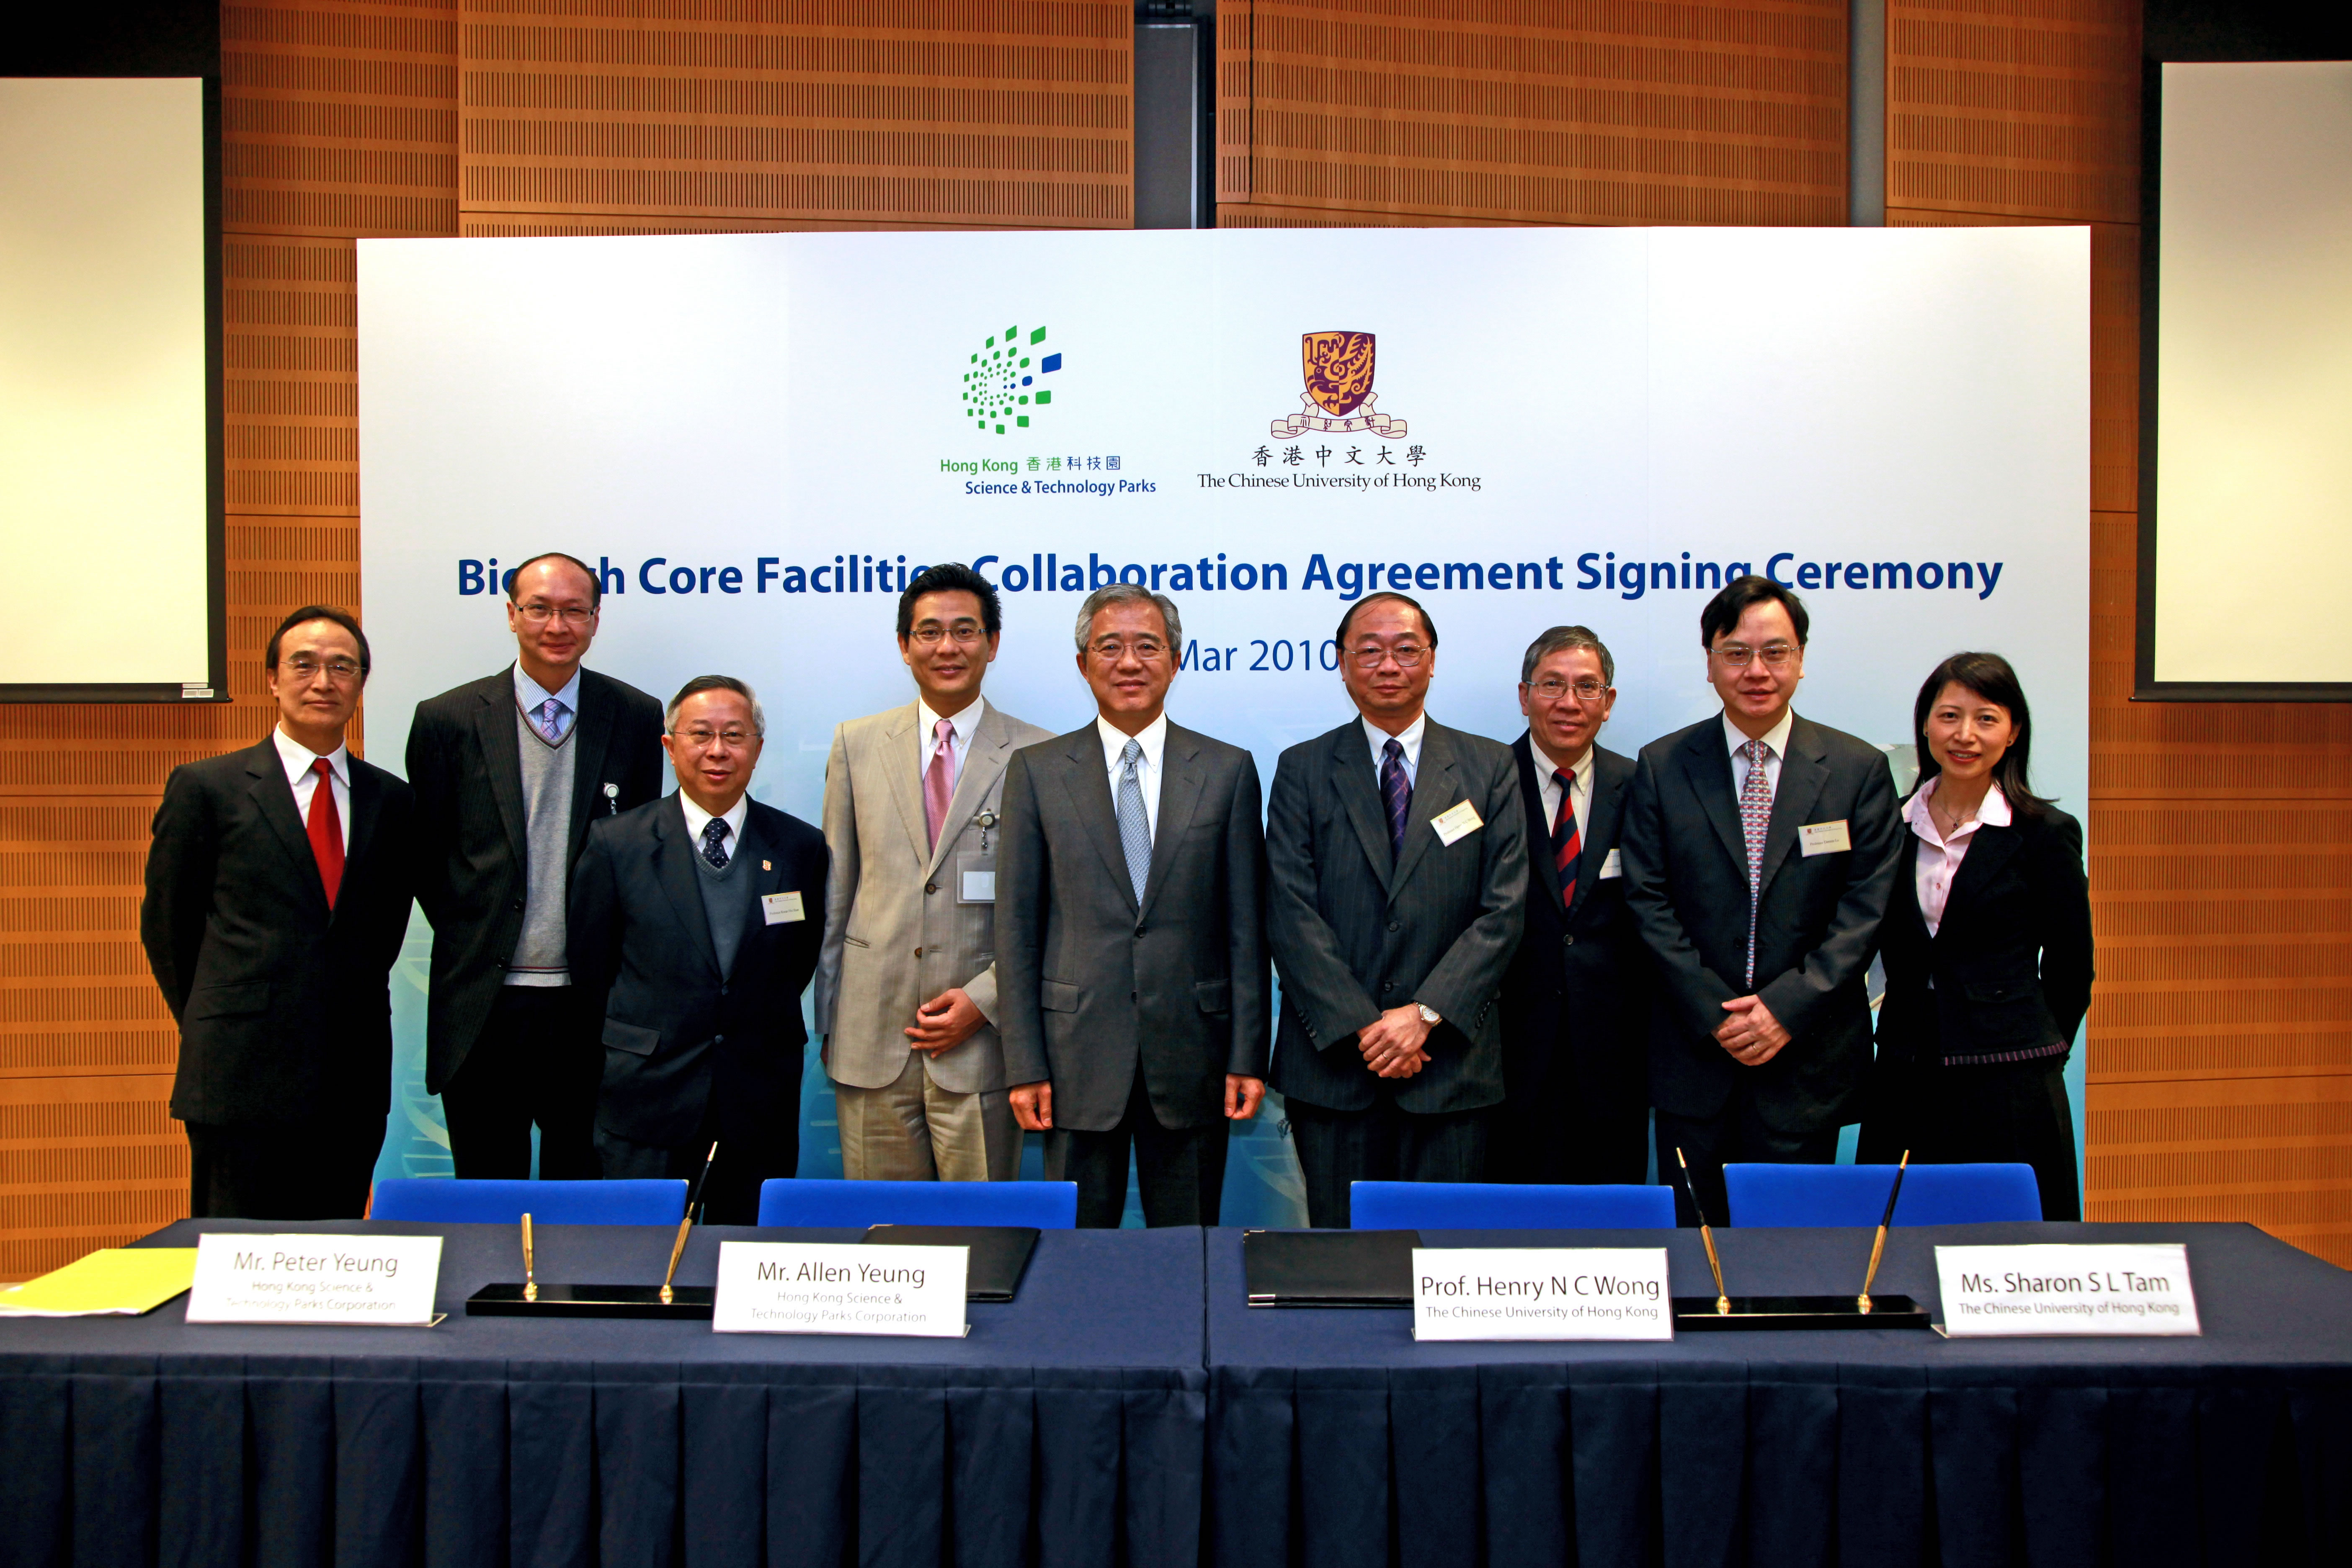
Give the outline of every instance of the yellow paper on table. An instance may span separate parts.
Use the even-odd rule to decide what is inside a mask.
[[[192,1248],[118,1248],[98,1250],[64,1268],[16,1287],[0,1287],[0,1316],[63,1317],[90,1315],[140,1315],[191,1289],[197,1253]]]

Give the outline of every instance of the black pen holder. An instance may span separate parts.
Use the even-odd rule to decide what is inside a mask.
[[[1718,1297],[1680,1297],[1671,1300],[1675,1332],[1799,1330],[1927,1330],[1932,1327],[1928,1311],[1906,1294],[1873,1295],[1869,1312],[1862,1311],[1856,1296],[1774,1296],[1730,1297],[1728,1312],[1718,1310]]]
[[[588,1284],[538,1284],[533,1296],[527,1298],[524,1283],[500,1283],[485,1286],[466,1301],[467,1315],[538,1318],[606,1318],[709,1321],[715,1313],[715,1288],[708,1286],[672,1286],[667,1301],[661,1286],[652,1285]]]

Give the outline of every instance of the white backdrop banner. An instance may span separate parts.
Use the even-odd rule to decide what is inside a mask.
[[[1621,700],[1601,743],[1624,752],[1709,712],[1697,613],[1725,577],[1753,569],[1794,585],[1813,615],[1801,712],[1907,754],[1911,700],[1934,662],[1963,647],[2007,654],[2034,702],[2037,784],[2080,811],[2087,777],[2088,231],[2084,229],[1482,229],[726,236],[359,242],[363,607],[375,654],[366,726],[371,757],[397,769],[415,702],[509,661],[499,577],[535,552],[561,548],[604,571],[606,609],[590,665],[665,698],[695,674],[730,672],[761,690],[771,730],[754,795],[814,822],[834,725],[912,699],[893,640],[896,593],[911,570],[944,559],[972,563],[1003,590],[1005,634],[989,699],[1056,731],[1091,716],[1070,634],[1089,586],[1140,580],[1176,599],[1187,638],[1171,716],[1255,751],[1269,782],[1280,750],[1348,717],[1331,639],[1346,605],[1376,587],[1405,590],[1428,606],[1442,638],[1430,709],[1443,721],[1507,740],[1520,731],[1515,687],[1525,646],[1549,625],[1590,626],[1615,653]]]

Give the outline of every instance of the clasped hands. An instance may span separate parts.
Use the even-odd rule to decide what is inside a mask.
[[[1715,1038],[1738,1062],[1749,1067],[1759,1067],[1769,1061],[1790,1042],[1790,1035],[1756,994],[1726,1000],[1721,1005],[1729,1015],[1715,1032]]]
[[[1423,1018],[1418,1004],[1411,1004],[1381,1012],[1375,1021],[1357,1033],[1356,1042],[1367,1066],[1381,1078],[1402,1079],[1412,1076],[1427,1066],[1431,1058],[1424,1046],[1433,1026]]]
[[[1018,1125],[1026,1131],[1044,1131],[1053,1129],[1053,1089],[1050,1079],[1011,1087],[1007,1096]],[[1228,1073],[1225,1078],[1224,1113],[1229,1120],[1249,1120],[1256,1115],[1265,1096],[1265,1082],[1260,1078]]]

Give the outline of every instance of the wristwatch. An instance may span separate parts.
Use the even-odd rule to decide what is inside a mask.
[[[1420,1017],[1426,1026],[1434,1026],[1442,1021],[1440,1015],[1433,1008],[1424,1003],[1416,1003]]]

